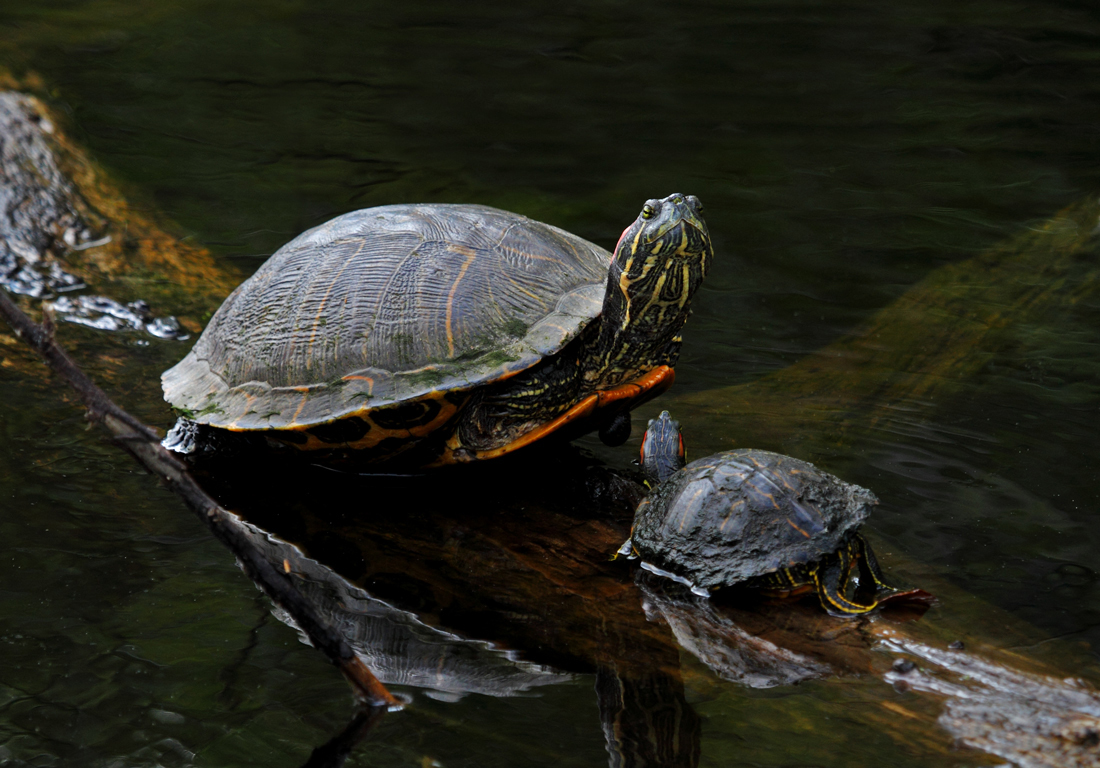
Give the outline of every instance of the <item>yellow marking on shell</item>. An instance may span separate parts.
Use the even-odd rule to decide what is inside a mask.
[[[308,390],[303,395],[301,402],[295,412],[290,421],[290,426],[294,426],[306,403],[309,397]],[[300,392],[303,388],[292,388]]]
[[[445,327],[450,358],[454,358],[455,353],[452,325],[453,299],[459,283],[476,257],[478,252],[464,246],[450,245],[453,250],[467,257],[460,270],[449,292],[447,302]]]
[[[789,525],[808,539],[811,538],[811,535],[788,519],[787,521]]]
[[[312,324],[311,334],[307,351],[307,358],[306,367],[309,368],[312,361],[314,344],[322,314],[328,299],[332,291],[351,262],[360,255],[367,241],[365,239],[360,245],[354,254],[349,257],[342,266],[333,279],[320,302]]]
[[[501,251],[509,252],[525,258],[549,261],[558,264],[563,264],[562,260],[548,256],[541,256],[507,246],[503,246],[498,243],[496,247]]]
[[[730,511],[720,527],[720,532],[724,532],[727,525],[740,507],[744,506],[745,502],[741,499],[737,499],[730,507]]]
[[[525,288],[510,277],[505,274],[505,278],[518,290],[541,304],[541,305],[546,306],[546,302],[544,298],[539,296]]]
[[[238,431],[239,420],[251,410],[251,404],[256,400],[256,396],[247,393],[244,393],[246,400],[245,404],[241,412],[242,415],[224,427],[233,431]]]
[[[353,374],[342,377],[342,381],[348,381],[363,380],[368,382],[368,396],[373,396],[373,389],[375,382],[373,378],[368,376],[358,375]]]
[[[680,506],[683,507],[683,511],[680,516],[680,521],[677,530],[679,533],[683,533],[683,528],[687,521],[687,513],[696,499],[705,492],[705,489],[698,489],[693,494],[690,500],[686,503],[680,503]]]
[[[542,329],[553,329],[557,331],[560,335],[564,335],[567,331],[566,327],[557,323],[551,322],[543,322],[538,325]]]
[[[499,303],[496,300],[493,294],[492,281],[490,280],[485,282],[485,287],[488,294],[488,305],[493,311],[497,317],[502,323],[506,322],[506,319],[501,311]],[[504,270],[502,269],[498,269],[497,273],[502,274]]]
[[[770,500],[772,504],[777,510],[781,507],[776,501],[772,494],[765,493],[761,493],[761,496]]]

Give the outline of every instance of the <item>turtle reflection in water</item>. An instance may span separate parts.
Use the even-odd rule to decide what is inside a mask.
[[[691,299],[707,272],[714,253],[697,197],[675,194],[648,201],[620,238],[613,254],[565,231],[513,213],[478,205],[392,205],[348,213],[305,233],[284,246],[224,302],[186,359],[162,375],[165,399],[187,418],[168,444],[174,448],[195,431],[223,437],[226,431],[247,433],[290,448],[369,461],[400,460],[415,465],[447,464],[499,457],[556,432],[570,438],[598,428],[606,443],[620,445],[630,434],[629,410],[670,387]]]
[[[766,591],[771,596],[788,596],[814,591],[829,614],[844,616],[864,614],[900,591],[886,582],[869,545],[856,531],[878,500],[869,490],[844,482],[806,462],[762,450],[732,450],[686,464],[679,424],[665,411],[649,423],[642,447],[642,464],[655,488],[637,508],[631,538],[620,548],[620,554],[641,556],[645,567],[689,584],[699,595],[734,584]],[[869,602],[858,602],[853,595],[859,583],[855,574],[874,595]]]

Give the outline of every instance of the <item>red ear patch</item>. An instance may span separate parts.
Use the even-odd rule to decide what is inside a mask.
[[[644,466],[645,460],[645,448],[648,438],[648,428],[643,435],[640,450],[640,461]]]
[[[686,456],[682,434],[679,437],[679,450],[678,454],[679,458],[684,459]]]
[[[618,251],[620,246],[626,237],[628,233],[633,225],[631,225],[624,229],[617,242],[615,247],[612,252],[613,257]]]

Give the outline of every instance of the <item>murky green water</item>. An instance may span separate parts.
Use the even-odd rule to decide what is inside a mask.
[[[640,419],[692,397],[684,426],[696,457],[729,444],[793,451],[875,491],[883,501],[869,527],[885,565],[969,591],[979,602],[942,601],[923,621],[990,632],[996,610],[1036,628],[1030,654],[1087,643],[1070,671],[1100,682],[1100,595],[1095,444],[1100,425],[1100,291],[1090,291],[1097,249],[1079,255],[1051,297],[1019,323],[1009,314],[979,370],[837,441],[829,431],[723,433],[721,420],[693,416],[707,391],[759,381],[851,332],[937,269],[967,260],[1100,189],[1100,12],[1088,2],[712,3],[685,8],[665,3],[512,4],[279,2],[9,0],[0,10],[0,65],[42,75],[72,132],[141,201],[246,275],[289,237],[346,210],[401,201],[478,202],[527,213],[610,247],[646,198],[681,191],[702,197],[719,256],[689,324],[674,392],[638,412]],[[304,646],[179,503],[82,421],[55,381],[0,369],[0,765],[297,765],[352,718],[347,686],[317,653]],[[405,685],[416,706],[384,721],[348,763],[362,765],[606,765],[593,659],[568,639],[604,630],[534,611],[525,626],[518,608],[491,590],[475,613],[446,610],[446,577],[421,596],[393,586],[405,551],[375,544],[388,573],[343,573],[446,629],[501,643],[563,674],[518,696],[436,695]],[[760,691],[721,681],[685,651],[682,699],[699,718],[700,765],[943,765],[942,755],[897,740],[862,717],[884,684],[874,676],[844,676]],[[187,345],[64,328],[61,340],[136,414],[163,427],[171,418],[159,399],[159,372],[183,356]],[[403,491],[376,496],[347,494],[345,516],[385,504],[384,515],[424,514],[425,500]],[[636,451],[637,437],[619,452],[583,444],[622,467]],[[281,473],[270,484],[326,484],[324,475]],[[278,519],[289,535],[317,536],[320,527]],[[965,749],[951,759],[965,766],[985,759]],[[537,473],[526,490],[541,504]]]

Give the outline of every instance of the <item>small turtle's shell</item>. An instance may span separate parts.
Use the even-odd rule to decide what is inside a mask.
[[[712,589],[733,584],[793,566],[811,563],[836,550],[866,518],[877,499],[869,490],[842,481],[804,461],[762,450],[737,450],[716,454],[690,463],[655,489],[637,508],[631,544],[646,562],[691,581],[697,588]]]
[[[576,236],[522,216],[483,205],[389,205],[346,214],[303,234],[280,249],[224,302],[186,359],[163,375],[165,399],[204,424],[238,430],[297,429],[396,404],[476,388],[530,367],[561,348],[601,312],[611,253]]]

